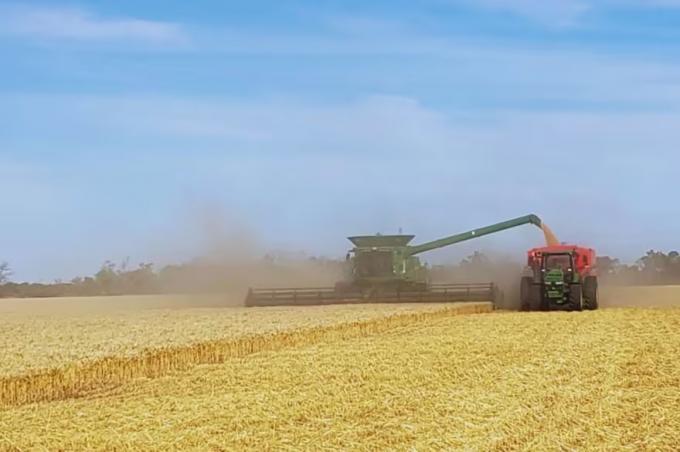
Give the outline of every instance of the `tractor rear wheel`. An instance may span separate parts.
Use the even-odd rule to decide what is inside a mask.
[[[569,292],[569,310],[576,311],[581,311],[583,308],[583,292],[581,284],[571,284]]]
[[[541,296],[540,286],[535,284],[533,277],[522,277],[520,289],[521,309],[523,311],[535,311],[541,309],[541,303],[540,294]]]
[[[594,276],[585,276],[583,286],[584,308],[590,310],[594,310],[598,309],[598,279]]]

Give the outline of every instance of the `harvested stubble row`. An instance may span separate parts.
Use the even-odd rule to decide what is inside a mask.
[[[47,447],[66,450],[317,450],[321,449],[406,450],[676,450],[680,440],[680,309],[658,310],[623,309],[576,313],[520,313],[440,317],[371,336],[253,355],[224,365],[202,366],[186,373],[131,384],[99,397],[24,406],[0,412],[0,447],[26,449]]]
[[[354,320],[341,320],[335,317],[332,322],[313,317],[316,322],[291,322],[282,330],[267,331],[267,324],[261,325],[259,333],[244,333],[230,337],[174,346],[147,348],[136,354],[121,356],[109,356],[84,362],[76,362],[56,368],[0,378],[0,405],[17,405],[34,402],[56,400],[78,396],[97,390],[113,387],[140,377],[156,377],[180,370],[185,370],[199,364],[212,364],[266,350],[276,350],[287,347],[311,344],[323,340],[363,336],[424,319],[459,314],[489,312],[493,309],[490,303],[462,303],[445,306],[439,305],[403,307],[399,310],[377,309],[382,315],[369,315],[373,307],[355,311]],[[298,309],[297,313],[308,320],[309,309],[304,312]],[[251,314],[267,312],[267,310],[250,310]],[[316,326],[301,326],[311,324]]]

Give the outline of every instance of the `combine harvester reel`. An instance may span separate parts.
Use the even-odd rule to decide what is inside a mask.
[[[417,255],[426,252],[530,223],[543,229],[542,220],[534,214],[521,217],[418,245],[409,245],[414,235],[377,235],[348,237],[355,247],[347,253],[347,278],[334,287],[312,288],[250,289],[245,301],[246,306],[324,305],[333,304],[447,302],[482,301],[498,302],[502,294],[493,283],[463,284],[431,284],[427,267],[421,263]]]
[[[427,290],[399,290],[387,292],[345,292],[330,288],[254,289],[250,289],[246,298],[245,306],[281,306],[347,304],[374,303],[427,303],[462,301],[490,301],[495,303],[499,298],[500,294],[497,287],[492,283],[479,283],[477,284],[435,284],[428,286]]]

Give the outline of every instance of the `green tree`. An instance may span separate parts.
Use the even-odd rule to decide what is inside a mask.
[[[115,292],[115,288],[118,277],[115,264],[110,261],[106,261],[102,266],[100,270],[96,273],[94,279],[98,286],[101,294],[106,295],[112,294]]]
[[[9,281],[9,277],[12,273],[8,263],[6,262],[0,262],[0,284],[3,284]]]
[[[637,262],[645,278],[645,282],[649,284],[664,284],[672,282],[674,271],[674,267],[678,260],[678,253],[673,251],[668,254],[658,251],[650,250],[643,256]]]
[[[619,259],[613,258],[609,256],[598,256],[597,258],[596,265],[598,273],[601,277],[605,277],[612,276],[616,274],[621,265]]]
[[[134,270],[124,271],[120,271],[118,274],[120,284],[120,288],[124,293],[135,294],[152,293],[157,290],[157,276],[154,271],[152,263],[140,263],[138,268]]]

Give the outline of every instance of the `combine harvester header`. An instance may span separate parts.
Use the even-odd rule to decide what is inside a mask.
[[[491,283],[467,284],[431,284],[427,267],[421,263],[417,255],[433,250],[527,224],[533,224],[543,230],[549,243],[555,240],[538,216],[531,214],[418,245],[409,245],[415,235],[385,235],[355,236],[347,238],[355,245],[347,254],[346,280],[336,283],[335,287],[311,288],[250,289],[245,302],[246,306],[317,305],[345,303],[400,303],[423,302],[488,301],[495,301],[499,294],[496,286]]]

